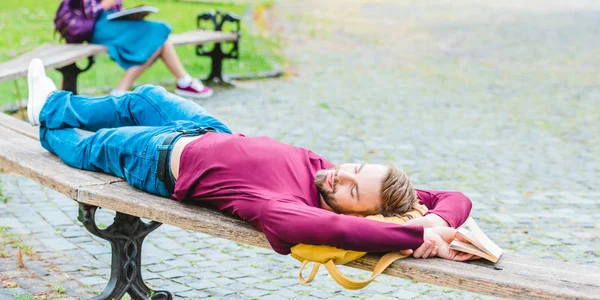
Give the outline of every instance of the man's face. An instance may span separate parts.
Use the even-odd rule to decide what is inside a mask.
[[[381,198],[380,194],[382,181],[388,170],[386,166],[374,164],[349,164],[343,164],[333,169],[321,170],[316,173],[314,181],[319,192],[325,201],[335,212],[343,214],[366,215],[374,214],[378,212],[381,206]]]

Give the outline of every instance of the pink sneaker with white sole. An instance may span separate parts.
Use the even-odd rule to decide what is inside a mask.
[[[194,79],[190,85],[186,87],[182,87],[178,85],[175,90],[175,94],[179,95],[183,97],[197,99],[207,98],[213,95],[213,90],[209,88],[204,86],[201,82],[196,79]]]

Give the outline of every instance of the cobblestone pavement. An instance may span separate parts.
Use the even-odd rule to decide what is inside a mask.
[[[283,36],[285,55],[292,61],[291,78],[241,83],[237,89],[219,92],[215,98],[199,102],[237,131],[250,135],[264,135],[311,149],[337,163],[352,161],[380,163],[393,162],[406,170],[419,188],[461,190],[474,201],[473,215],[501,248],[532,256],[600,267],[600,162],[600,104],[600,60],[599,4],[591,1],[522,1],[528,4],[502,1],[334,1],[289,0],[276,2],[272,30]],[[149,236],[144,251],[144,276],[151,286],[176,292],[179,298],[274,299],[309,299],[484,298],[480,295],[384,276],[360,292],[342,290],[322,272],[316,282],[304,287],[296,282],[298,262],[287,256],[164,225]],[[102,289],[109,275],[109,245],[90,236],[76,220],[76,205],[69,199],[22,177],[0,173],[5,198],[0,203],[0,299],[27,299],[24,294],[60,298],[88,298]],[[17,267],[16,245],[20,244],[26,269]],[[103,212],[99,217],[102,224],[111,224],[111,212]],[[360,271],[347,270],[348,274],[366,274]]]

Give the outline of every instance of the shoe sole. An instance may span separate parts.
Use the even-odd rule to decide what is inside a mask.
[[[185,91],[175,90],[175,94],[180,96],[188,98],[201,99],[207,98],[213,95],[213,91],[212,90],[209,92],[200,94],[198,93],[194,93]]]
[[[34,101],[32,100],[36,97],[33,97],[34,89],[33,90],[32,75],[32,68],[36,67],[36,65],[32,63],[31,62],[28,68],[28,100],[27,107],[28,119],[31,125],[33,126],[37,125],[32,114],[34,110],[33,106]]]

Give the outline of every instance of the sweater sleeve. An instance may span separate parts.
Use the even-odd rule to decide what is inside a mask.
[[[397,251],[405,249],[417,249],[423,242],[423,226],[404,226],[367,219],[359,217],[338,214],[318,208],[294,202],[271,200],[263,205],[260,218],[261,228],[272,247],[279,254],[290,254],[290,247],[300,243],[316,245],[329,245],[348,250],[371,252],[384,252]]]
[[[462,193],[458,192],[444,191],[435,191],[417,190],[418,196],[422,204],[426,206],[429,210],[426,214],[436,214],[446,221],[451,227],[456,228],[463,224],[466,220],[469,217],[472,205],[471,201]]]

